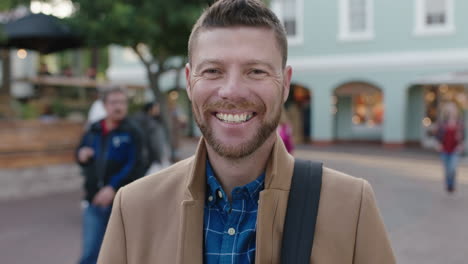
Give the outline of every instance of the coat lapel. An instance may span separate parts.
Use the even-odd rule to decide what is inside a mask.
[[[278,224],[277,217],[279,198],[277,191],[263,191],[260,195],[260,199],[258,211],[257,222],[256,252],[256,263],[273,263],[275,253],[275,249],[278,248],[278,241],[275,240],[275,230],[278,230]]]
[[[193,165],[189,174],[185,196],[184,200],[181,204],[181,217],[180,221],[181,227],[179,231],[178,237],[177,264],[203,264],[203,235],[205,194],[206,178],[205,174],[206,150],[202,137],[198,146]]]
[[[182,201],[181,227],[179,235],[178,248],[177,264],[203,264],[203,217],[204,201]]]
[[[283,229],[291,180],[294,163],[294,158],[286,152],[283,144],[278,137],[267,165],[266,172],[265,189],[260,193],[260,197],[257,220],[256,256],[256,263],[279,263],[280,259],[281,243],[282,239]]]

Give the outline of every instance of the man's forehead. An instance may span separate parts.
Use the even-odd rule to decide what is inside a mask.
[[[270,37],[272,40],[275,39],[275,34],[274,30],[266,27],[261,26],[257,27],[251,26],[230,26],[228,27],[212,27],[200,29],[195,40],[196,45],[201,43],[199,42],[204,42],[204,40],[211,40],[215,38],[218,39],[229,39],[230,37],[234,38],[239,36],[246,37],[256,37],[260,35],[267,38]]]
[[[114,91],[116,92],[112,92],[107,95],[107,100],[116,100],[127,99],[127,95],[123,92],[119,91]]]
[[[108,97],[122,97],[120,96],[126,97],[126,96],[125,92],[121,91],[114,91],[110,93],[109,92]]]
[[[192,52],[193,66],[208,63],[221,63],[226,59],[230,57],[236,59],[242,59],[242,64],[262,64],[260,63],[274,64],[276,59],[281,60],[281,52],[273,30],[265,27],[257,27],[237,26],[235,27],[220,27],[204,29],[199,32],[194,44]],[[247,55],[250,51],[250,57],[246,58],[238,55]]]

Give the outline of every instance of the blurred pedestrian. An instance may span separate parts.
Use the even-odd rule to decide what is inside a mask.
[[[116,191],[131,180],[136,162],[139,145],[135,130],[127,119],[128,98],[124,90],[117,88],[106,90],[103,96],[104,107],[107,113],[107,117],[92,124],[90,129],[85,134],[77,150],[77,160],[82,169],[85,179],[84,189],[85,193],[83,220],[83,245],[80,264],[87,264],[96,263],[99,251],[110,214],[113,201]]]
[[[66,77],[73,77],[74,73],[73,75],[73,70],[71,66],[70,65],[66,65],[62,68],[61,75],[61,76]]]
[[[97,73],[96,68],[92,67],[89,67],[86,72],[86,76],[87,78],[95,80],[97,76]]]
[[[48,65],[46,63],[42,62],[41,62],[39,66],[38,75],[39,76],[49,76],[52,74],[49,72]]]
[[[442,107],[441,118],[436,127],[436,137],[438,141],[437,149],[440,153],[444,168],[446,190],[450,193],[454,192],[456,188],[456,172],[460,155],[464,149],[464,131],[463,120],[460,116],[460,112],[455,103],[449,102],[451,103],[445,103]]]
[[[292,154],[294,149],[293,134],[292,127],[290,123],[285,109],[283,107],[281,114],[280,121],[278,127],[278,133],[281,138],[282,139],[288,153]]]
[[[46,103],[40,116],[39,115],[39,120],[45,123],[50,123],[58,120],[58,116],[53,112],[53,109],[50,103]]]
[[[143,166],[142,168],[143,174],[142,176],[154,173],[170,165],[170,143],[160,118],[160,106],[158,102],[151,102],[145,104],[141,110],[131,117],[136,123],[141,131],[142,136],[143,152],[141,156],[144,161],[142,162]]]
[[[121,189],[118,193],[99,258],[99,264],[174,263],[183,264],[246,263],[395,264],[395,259],[370,183],[315,163],[295,160],[286,150],[276,130],[280,119],[281,108],[288,97],[293,68],[287,65],[287,39],[285,30],[280,20],[261,0],[219,0],[205,10],[193,28],[189,41],[189,62],[185,68],[187,94],[191,101],[194,117],[203,135],[193,156],[155,174],[147,176]],[[284,237],[292,237],[291,243],[282,243]],[[298,221],[286,221],[295,209],[292,219]],[[290,249],[283,252],[282,245]],[[291,259],[298,256],[300,260]]]
[[[187,125],[187,117],[183,113],[183,111],[178,104],[176,100],[169,99],[168,102],[168,107],[170,119],[172,125],[170,131],[170,139],[171,157],[170,159],[173,164],[181,160],[181,155],[180,151],[181,143],[183,132]]]
[[[38,69],[37,74],[38,78],[48,77],[52,75],[51,74],[48,68],[48,66],[45,62],[41,62]],[[35,96],[40,97],[43,93],[47,86],[42,84],[35,84],[34,87],[34,92]]]

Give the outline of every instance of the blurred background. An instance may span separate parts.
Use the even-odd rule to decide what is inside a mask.
[[[468,0],[342,0],[320,1],[298,0],[271,0],[266,1],[282,21],[288,33],[289,53],[288,63],[293,67],[293,81],[286,107],[287,121],[291,127],[296,156],[324,161],[326,166],[366,179],[372,184],[399,263],[465,263],[468,256],[468,174],[467,143],[461,154],[458,168],[456,193],[447,193],[445,189],[443,165],[436,150],[438,143],[437,127],[442,118],[442,109],[445,104],[455,105],[466,137],[468,130],[468,18]],[[82,177],[74,158],[74,151],[85,129],[90,107],[104,88],[115,85],[125,87],[130,95],[129,112],[136,112],[146,103],[156,100],[160,103],[163,122],[169,132],[174,161],[193,155],[200,132],[195,125],[186,93],[183,69],[186,62],[186,46],[191,27],[204,8],[213,1],[153,0],[126,1],[122,0],[58,0],[42,1],[2,0],[0,4],[0,213],[0,263],[76,263],[80,253],[81,227],[80,205]]]

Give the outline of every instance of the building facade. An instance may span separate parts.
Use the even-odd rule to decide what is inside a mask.
[[[468,31],[462,27],[468,23],[468,17],[463,10],[468,10],[468,0],[397,0],[391,1],[369,0],[343,0],[321,1],[295,0],[271,0],[271,6],[287,28],[289,43],[289,63],[293,68],[293,85],[288,109],[293,113],[291,119],[301,121],[297,127],[303,133],[299,136],[319,144],[348,141],[379,141],[385,146],[402,146],[406,144],[415,144],[430,147],[434,140],[428,132],[438,120],[441,105],[449,101],[457,104],[463,116],[467,116],[468,100]],[[464,118],[465,125],[468,129],[468,118]]]

